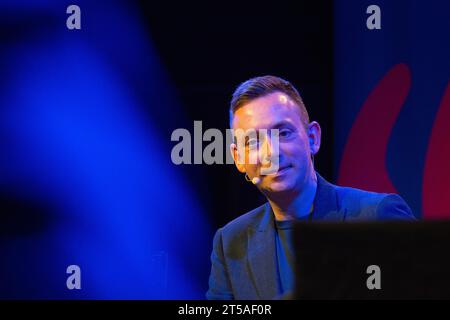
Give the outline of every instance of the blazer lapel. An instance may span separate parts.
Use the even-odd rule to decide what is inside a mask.
[[[251,276],[258,295],[259,299],[274,299],[279,293],[277,269],[277,262],[275,242],[274,217],[269,203],[266,203],[262,220],[259,225],[254,228],[249,228],[247,233],[248,237],[248,261],[249,263]]]

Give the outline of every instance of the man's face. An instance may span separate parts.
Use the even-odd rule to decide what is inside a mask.
[[[316,153],[320,145],[320,126],[315,122],[311,123],[307,130],[303,122],[299,106],[285,94],[281,92],[275,92],[266,96],[254,100],[238,109],[234,114],[232,126],[234,130],[240,129],[244,131],[253,129],[257,132],[261,129],[266,129],[268,133],[265,139],[257,141],[259,155],[256,162],[249,163],[249,153],[253,152],[250,145],[242,149],[232,145],[231,150],[236,163],[239,151],[244,151],[246,161],[242,164],[236,164],[239,171],[247,174],[250,178],[259,177],[262,181],[257,185],[263,193],[276,193],[296,190],[300,191],[310,177],[313,170],[311,155]],[[263,163],[260,159],[267,159],[278,168],[278,171],[270,174],[264,174],[265,170],[270,163]],[[278,129],[278,154],[274,138],[270,134],[270,129]]]

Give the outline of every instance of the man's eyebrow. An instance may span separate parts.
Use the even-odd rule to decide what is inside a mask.
[[[271,126],[270,130],[271,129],[279,129],[287,126],[291,127],[294,126],[291,122],[286,120],[281,120],[283,121],[280,121]]]

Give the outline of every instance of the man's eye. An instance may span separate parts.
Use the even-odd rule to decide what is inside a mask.
[[[251,139],[253,140],[248,140],[247,144],[249,147],[253,147],[257,146],[257,140],[255,139]]]
[[[292,130],[285,129],[284,130],[280,130],[279,132],[279,136],[285,138],[290,136],[292,132],[290,131]]]

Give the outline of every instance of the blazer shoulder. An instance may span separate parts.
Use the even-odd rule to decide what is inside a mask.
[[[412,211],[408,205],[400,195],[396,194],[387,194],[379,203],[377,207],[377,215],[379,220],[385,220],[389,219],[400,220],[413,220],[411,221],[417,220]]]
[[[231,221],[221,228],[223,235],[227,237],[243,233],[247,234],[246,233],[249,227],[256,228],[263,217],[267,209],[269,204],[267,202],[262,205],[248,212],[243,214]]]
[[[402,197],[397,194],[389,193],[380,193],[363,190],[355,188],[336,186],[338,200],[342,208],[346,209],[346,219],[349,220],[355,219],[368,220],[386,220],[390,219],[395,220],[416,220],[411,210]]]
[[[217,231],[214,241],[216,245],[220,243],[220,249],[223,251],[224,261],[233,261],[242,260],[246,255],[248,236],[248,229],[257,229],[261,222],[265,216],[267,208],[265,204],[242,215],[233,220]]]
[[[366,205],[377,205],[384,197],[389,194],[383,193],[379,193],[360,189],[356,188],[341,186],[335,186],[336,191],[338,196],[338,200],[341,204],[345,205],[350,204],[354,204],[356,199]]]

